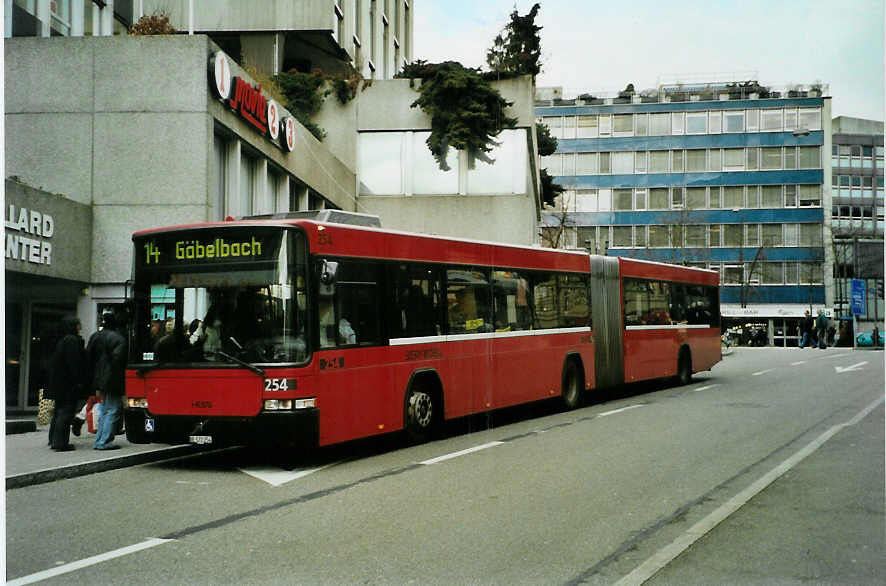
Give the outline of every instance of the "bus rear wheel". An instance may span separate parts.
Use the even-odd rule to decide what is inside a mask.
[[[566,363],[564,367],[561,398],[564,405],[569,410],[574,409],[579,406],[581,395],[581,389],[582,385],[580,371],[575,361],[570,359]]]
[[[406,401],[405,428],[410,439],[415,442],[424,442],[430,439],[437,416],[437,406],[429,389],[421,383],[411,385]]]
[[[688,350],[685,349],[680,352],[678,360],[677,379],[678,384],[683,385],[690,384],[692,375],[691,356]]]

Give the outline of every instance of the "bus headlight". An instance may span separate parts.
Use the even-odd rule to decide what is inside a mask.
[[[314,408],[316,405],[316,398],[310,398],[306,399],[299,399],[295,400],[295,409],[303,409]]]
[[[148,408],[148,403],[146,398],[127,398],[127,406],[130,408]]]
[[[264,410],[269,411],[292,410],[292,400],[288,399],[270,399],[264,401]]]

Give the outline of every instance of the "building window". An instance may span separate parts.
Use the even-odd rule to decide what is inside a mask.
[[[598,159],[598,153],[577,153],[575,160],[575,175],[585,175],[596,174],[599,172]]]
[[[799,242],[799,224],[784,224],[784,245],[789,247],[798,246]]]
[[[723,189],[724,194],[723,197],[723,208],[745,208],[744,192],[744,188],[740,186],[728,186]]]
[[[684,188],[676,187],[671,189],[671,200],[672,208],[677,209],[682,209],[684,206]]]
[[[680,173],[684,171],[684,156],[682,150],[676,150],[672,152],[672,171],[675,172]]]
[[[745,167],[745,149],[741,148],[723,149],[723,171],[743,171]]]
[[[770,170],[781,169],[782,165],[782,147],[763,147],[761,150],[761,170]]]
[[[457,194],[459,187],[459,158],[454,149],[450,147],[447,151],[447,161],[450,167],[450,171],[442,171],[425,143],[431,132],[415,132],[412,136],[411,152],[412,156],[412,178],[411,193],[419,195]],[[391,187],[397,184],[396,179],[391,179]],[[388,148],[392,150],[396,148],[393,144]],[[373,176],[377,176],[376,170],[373,169]],[[392,168],[391,172],[400,173]],[[361,170],[369,168],[361,166]],[[397,153],[398,159],[401,154]]]
[[[724,111],[725,123],[725,131],[728,133],[744,132],[745,128],[745,115],[744,111]]]
[[[404,134],[396,132],[378,133],[360,133],[359,138],[359,153],[360,195],[373,195],[380,194],[387,195],[404,193],[402,177],[403,173],[402,164],[402,158]],[[452,164],[452,151],[449,150],[447,160]],[[439,171],[435,163],[434,167]]]
[[[669,151],[650,151],[649,156],[649,173],[667,173],[669,170]]]
[[[648,228],[649,235],[648,240],[650,248],[665,248],[669,247],[669,233],[668,226],[660,225],[650,225]]]
[[[817,168],[821,168],[820,155],[820,147],[816,146],[799,147],[799,167],[802,169]]]
[[[770,109],[768,110],[762,110],[761,112],[760,131],[781,131],[783,127],[783,109]]]
[[[686,247],[701,248],[707,246],[706,238],[707,234],[706,225],[690,225],[686,227]]]
[[[632,226],[615,226],[613,229],[613,236],[612,245],[616,248],[627,248],[632,246]]]
[[[705,134],[707,130],[708,113],[703,112],[699,113],[686,113],[686,134]]]
[[[755,132],[759,130],[759,110],[746,110],[746,130],[749,132]]]
[[[781,208],[783,204],[782,186],[778,185],[764,185],[762,188],[762,200],[761,207],[766,208]]]
[[[799,108],[799,129],[816,130],[821,130],[822,126],[821,119],[821,108]]]
[[[684,112],[676,112],[672,114],[672,134],[676,135],[680,135],[684,133]]]
[[[592,138],[598,136],[598,117],[595,115],[579,115],[577,118],[577,138]]]
[[[782,224],[763,224],[762,227],[763,246],[782,246],[784,243],[784,237],[782,233]]]
[[[646,163],[647,165],[647,151],[638,151],[634,153],[634,173],[646,173],[647,168]]]
[[[745,224],[745,245],[752,247],[759,247],[761,239],[760,240],[761,224]]]
[[[704,172],[706,169],[706,150],[702,149],[686,150],[686,172]]]
[[[611,170],[612,174],[632,174],[634,171],[633,162],[634,164],[634,156],[633,152],[613,152],[611,155]]]
[[[708,232],[709,246],[714,247],[718,247],[722,246],[721,241],[721,224],[712,224],[708,226]]]
[[[599,132],[600,136],[608,136],[611,134],[612,126],[612,119],[611,115],[599,115]]]
[[[345,38],[344,33],[344,12],[341,5],[344,3],[344,0],[339,0],[333,5],[334,9],[335,23],[336,41],[344,49]]]
[[[632,210],[632,204],[633,194],[631,189],[615,189],[613,192],[613,210]]]
[[[649,210],[663,210],[669,208],[668,202],[669,194],[667,188],[653,188],[649,190]]]
[[[723,236],[724,246],[729,247],[741,247],[743,244],[743,234],[744,230],[742,224],[725,224],[723,227]]]
[[[615,136],[630,136],[633,132],[633,114],[617,114],[613,116],[613,132]]]
[[[709,112],[709,126],[711,134],[717,134],[721,133],[722,129],[722,112],[718,111],[714,112]]]
[[[709,152],[709,158],[708,162],[710,171],[722,171],[722,157],[720,149],[711,149]]]
[[[687,192],[686,207],[689,209],[702,209],[706,208],[706,188],[702,187],[693,187],[691,188],[687,188]]]
[[[646,136],[648,133],[648,114],[637,114],[634,116],[635,120],[635,136]]]
[[[791,109],[784,109],[784,131],[792,131],[797,129],[797,119],[798,111],[795,107]]]
[[[240,184],[240,215],[245,216],[253,215],[255,191],[257,159],[242,152],[240,161],[241,165]]]
[[[649,134],[652,136],[669,135],[671,134],[671,115],[668,113],[654,113],[650,115],[650,130]]]

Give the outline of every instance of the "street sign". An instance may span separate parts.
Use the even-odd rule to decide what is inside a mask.
[[[866,315],[866,290],[865,281],[861,279],[850,279],[850,297],[851,311],[852,315]]]

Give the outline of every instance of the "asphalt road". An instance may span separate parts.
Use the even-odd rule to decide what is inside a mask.
[[[236,451],[136,467],[7,491],[7,577],[24,583],[45,578],[48,584],[614,584],[812,583],[879,584],[886,580],[884,533],[884,353],[844,350],[740,349],[686,387],[645,385],[567,413],[547,403],[456,422],[436,442],[406,447],[396,436],[322,451],[292,473],[275,467],[258,454]]]

